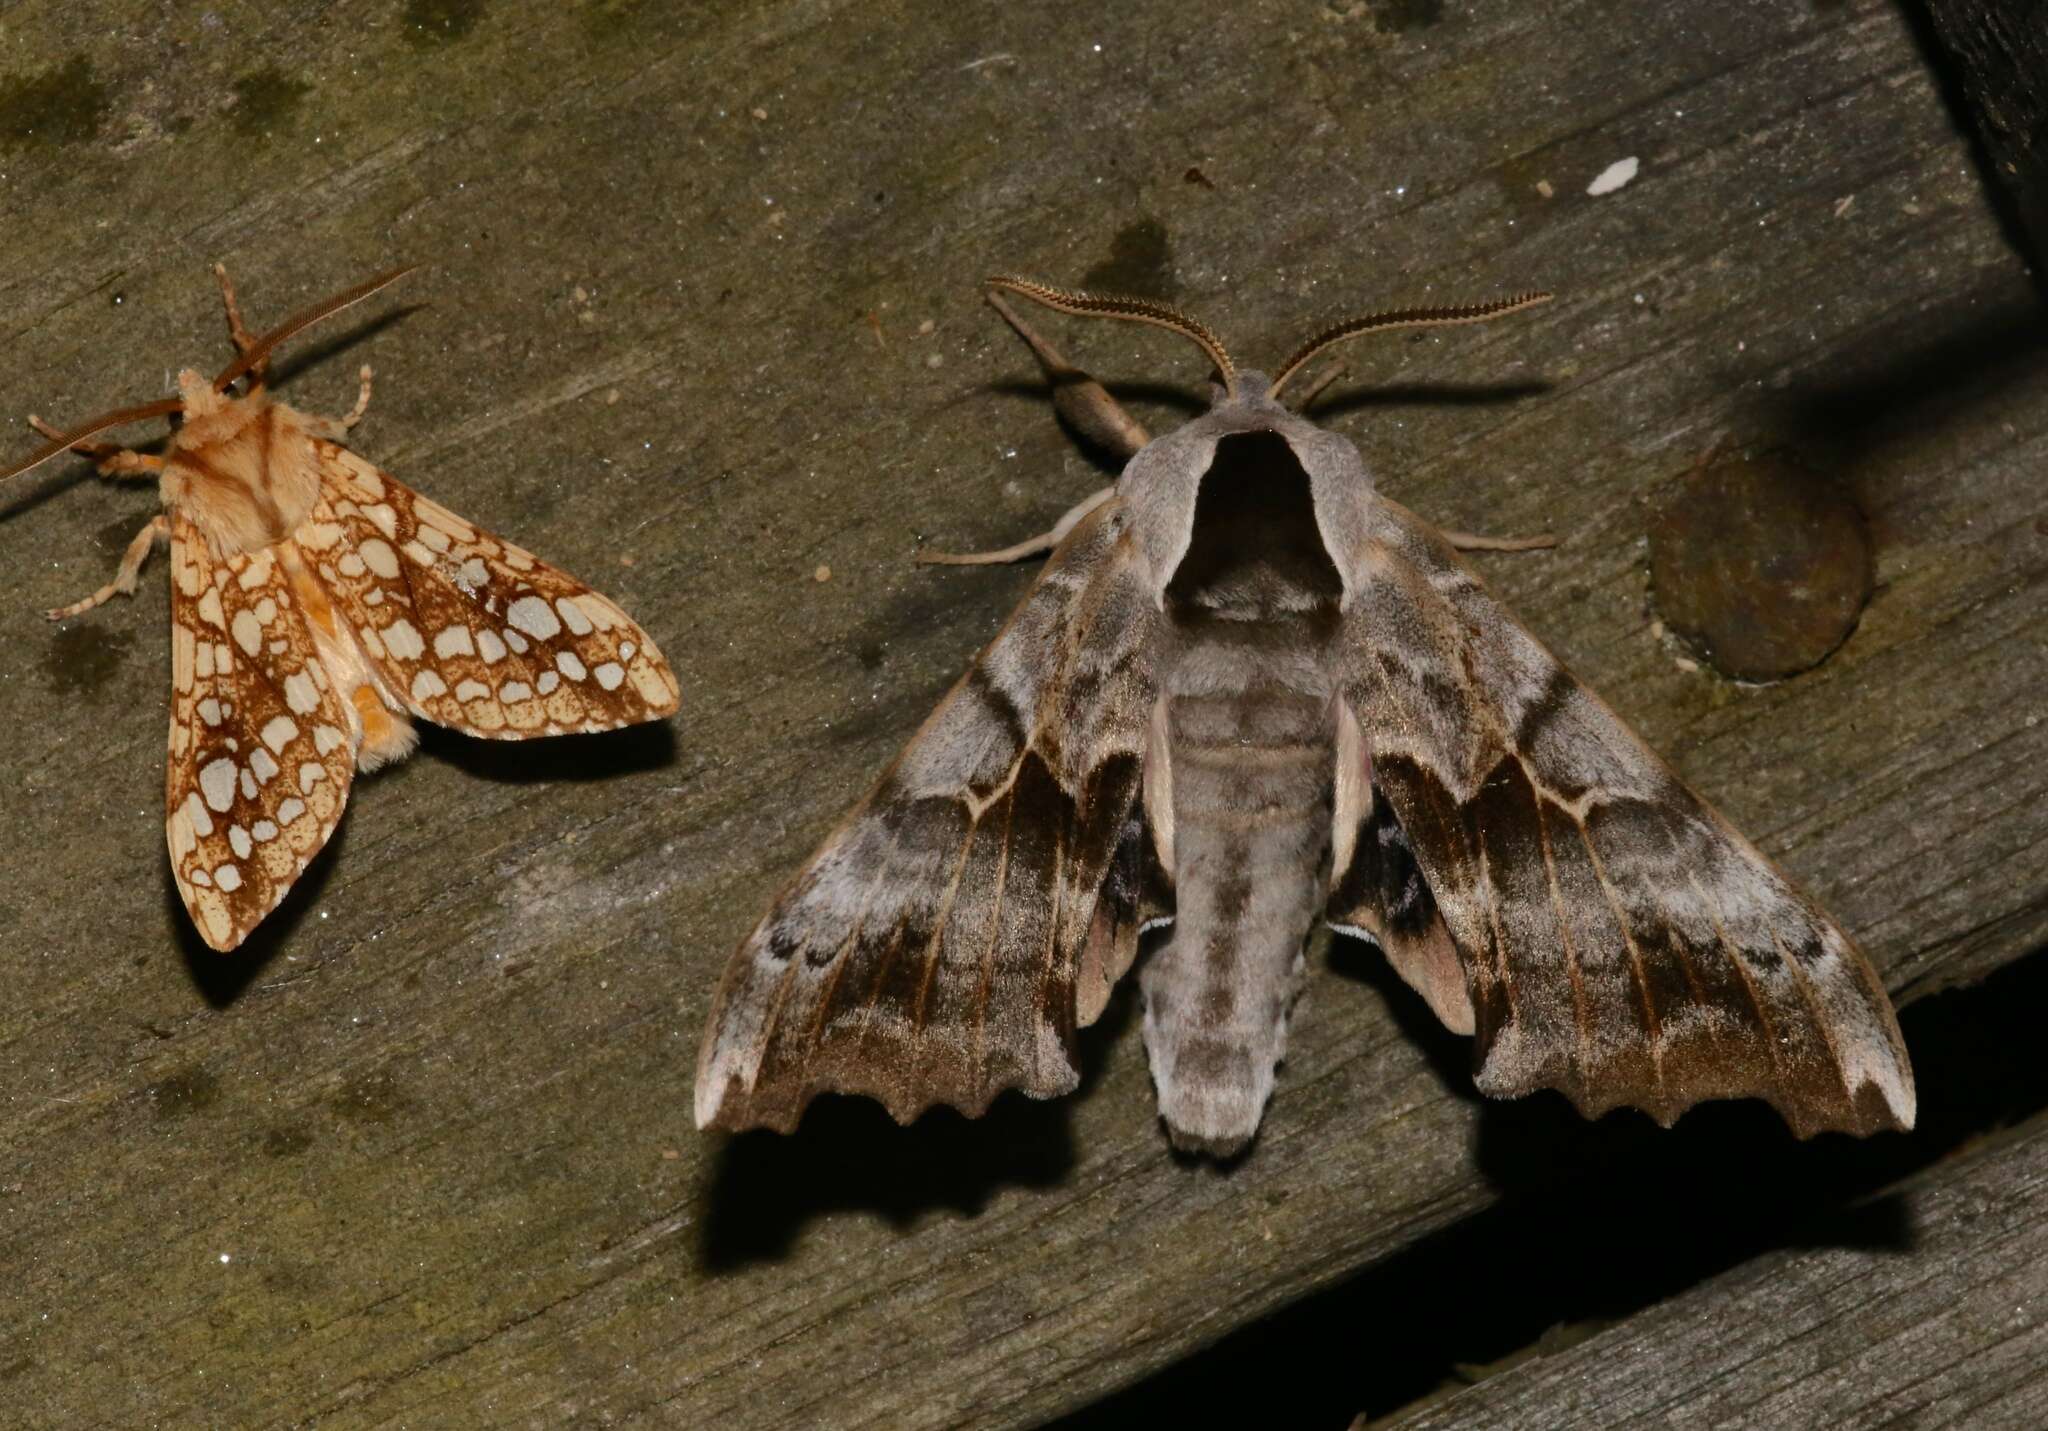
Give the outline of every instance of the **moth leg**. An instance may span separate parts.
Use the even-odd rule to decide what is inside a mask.
[[[357,401],[349,413],[340,418],[309,417],[306,424],[316,436],[338,441],[362,419],[372,393],[372,368],[366,364],[359,369],[359,393]]]
[[[1003,317],[1031,349],[1052,388],[1055,413],[1086,440],[1121,460],[1127,460],[1150,441],[1149,433],[1089,374],[1069,364],[1058,350],[1040,336],[997,294],[988,292],[985,300]]]
[[[339,420],[344,430],[353,428],[361,419],[365,413],[371,397],[373,376],[372,368],[366,363],[359,368],[359,392],[357,400],[348,414]]]
[[[235,291],[223,264],[217,262],[212,268],[222,293],[232,340],[240,353],[247,353],[256,341],[246,328],[239,309]],[[249,369],[254,386],[261,386],[267,381],[268,361],[267,356]]]
[[[162,457],[133,452],[109,443],[82,441],[74,444],[71,449],[94,459],[100,473],[113,477],[152,476],[162,471],[165,463]],[[56,439],[64,434],[32,413],[27,419],[32,428],[45,437]]]
[[[921,564],[975,565],[1008,563],[1053,550],[1081,520],[1116,493],[1112,485],[1094,492],[1066,512],[1050,531],[1002,549],[975,553],[951,553],[920,551],[914,559]]]
[[[49,610],[46,614],[51,621],[61,621],[93,609],[117,594],[132,595],[136,590],[139,574],[155,544],[168,539],[169,523],[167,515],[160,513],[151,519],[132,539],[121,561],[114,579],[84,599],[66,606]]]
[[[1507,538],[1481,535],[1443,529],[1440,533],[1453,548],[1462,551],[1489,551],[1518,552],[1551,548],[1557,545],[1559,539],[1552,533],[1542,533],[1528,537]]]

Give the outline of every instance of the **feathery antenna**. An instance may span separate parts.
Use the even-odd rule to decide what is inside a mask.
[[[1173,331],[1198,345],[1213,364],[1229,396],[1235,397],[1238,389],[1236,369],[1220,340],[1199,320],[1169,305],[1152,300],[1063,290],[1018,277],[997,274],[984,281],[992,287],[1006,290],[1060,312],[1078,316],[1106,317],[1143,323]]]
[[[1308,362],[1332,346],[1368,333],[1407,328],[1463,325],[1484,322],[1551,301],[1553,295],[1546,292],[1531,292],[1492,302],[1470,305],[1390,310],[1349,319],[1318,333],[1293,354],[1275,375],[1270,392],[1276,397],[1282,386]]]
[[[417,265],[409,265],[386,271],[296,313],[256,339],[234,362],[214,379],[212,385],[215,391],[223,391],[232,383],[267,359],[274,349],[303,330],[356,304],[416,270]]]
[[[164,398],[151,403],[120,410],[102,415],[49,441],[20,462],[0,473],[0,482],[22,475],[52,458],[107,430],[157,416],[164,416],[178,412],[183,405],[180,398]]]
[[[417,264],[388,270],[298,312],[258,338],[211,383],[215,391],[222,391],[265,360],[276,347],[305,329],[369,297],[415,270]],[[154,417],[172,415],[182,410],[182,399],[172,397],[104,414],[49,441],[18,463],[0,472],[0,482],[25,474],[41,464],[107,430]]]

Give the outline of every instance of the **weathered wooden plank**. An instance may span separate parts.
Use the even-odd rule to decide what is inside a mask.
[[[1672,1427],[1893,1426],[2037,1427],[2048,1422],[2048,1119],[2037,1118],[1968,1156],[1945,1163],[1868,1207],[1810,1228],[1815,1243],[1766,1255],[1553,1355],[1526,1361],[1410,1416],[1376,1424],[1418,1431],[1499,1427],[1656,1425]]]
[[[819,1108],[798,1139],[701,1140],[688,1127],[688,1072],[715,972],[778,882],[863,787],[1029,580],[1029,572],[914,572],[917,538],[983,544],[1037,530],[1101,476],[1068,450],[1039,401],[988,390],[1030,369],[972,292],[992,266],[1169,290],[1256,358],[1339,307],[1546,284],[1565,296],[1520,327],[1395,344],[1352,361],[1379,386],[1332,408],[1398,496],[1452,526],[1570,533],[1560,552],[1488,567],[1534,628],[1837,913],[1906,996],[1997,966],[2048,933],[2040,869],[2044,580],[2036,489],[2048,428],[2027,277],[1990,220],[1908,34],[1883,5],[1676,12],[1596,0],[1502,13],[1401,6],[1238,6],[1189,32],[1185,7],[672,7],[634,3],[160,7],[18,4],[0,35],[0,167],[13,261],[0,277],[0,409],[67,418],[163,392],[167,367],[222,355],[205,263],[226,259],[262,320],[398,258],[436,258],[408,295],[431,305],[312,358],[285,391],[307,407],[342,407],[363,358],[381,373],[360,449],[455,508],[600,581],[660,635],[686,685],[674,735],[516,751],[446,739],[361,787],[341,839],[264,946],[226,967],[194,947],[169,901],[159,826],[164,589],[54,631],[23,615],[96,586],[150,503],[142,493],[41,473],[0,508],[0,713],[17,746],[0,798],[0,915],[12,954],[1,1026],[1,1408],[17,1421],[544,1419],[652,1414],[709,1425],[1027,1423],[1118,1385],[1492,1200],[1454,1041],[1411,1038],[1405,994],[1316,979],[1259,1149],[1229,1175],[1167,1157],[1127,1008],[1091,1036],[1081,1096],[899,1131],[867,1107]],[[1749,691],[1682,670],[1648,632],[1640,511],[1723,429],[1747,445],[1791,445],[1851,486],[1878,533],[1880,595],[1847,645],[1810,677]],[[1171,343],[1122,332],[1075,332],[1069,347],[1109,378],[1197,382]],[[1642,176],[1600,199],[1586,183],[1629,153]]]

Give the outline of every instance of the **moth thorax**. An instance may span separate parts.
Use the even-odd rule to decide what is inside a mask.
[[[161,480],[164,504],[193,522],[219,559],[273,545],[304,523],[318,494],[317,450],[302,418],[287,406],[270,402],[261,394],[235,398],[186,386],[185,420],[172,441]]]

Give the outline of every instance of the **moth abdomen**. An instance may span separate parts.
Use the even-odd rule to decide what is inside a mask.
[[[1219,708],[1237,703],[1216,697],[1168,699],[1176,900],[1174,933],[1142,966],[1146,1042],[1164,1119],[1177,1146],[1228,1157],[1250,1142],[1285,1052],[1287,1020],[1301,982],[1303,945],[1327,890],[1335,747],[1329,703],[1269,690],[1256,718],[1238,725],[1236,739],[1218,740],[1209,733]]]

